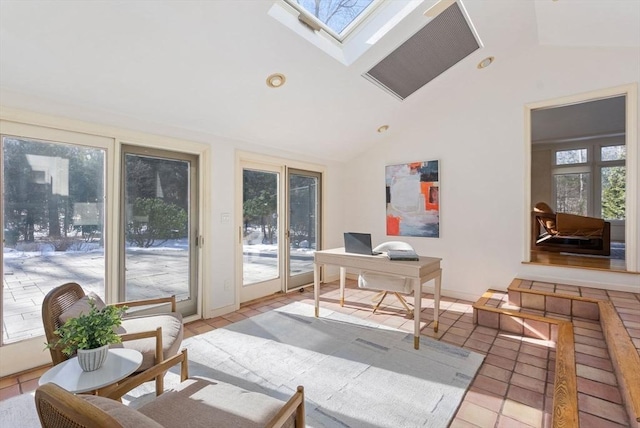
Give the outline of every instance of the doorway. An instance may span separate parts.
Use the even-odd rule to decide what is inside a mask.
[[[635,184],[637,179],[637,144],[634,136],[636,119],[635,115],[637,94],[633,87],[619,87],[570,97],[527,105],[525,118],[527,141],[527,192],[526,203],[527,245],[525,260],[537,263],[555,265],[568,265],[609,270],[635,270],[637,266],[637,189]],[[539,202],[547,203],[553,211],[601,219],[610,225],[611,256],[574,254],[569,250],[549,249],[537,251],[530,244],[536,239],[528,232],[533,230],[532,209]]]
[[[239,164],[242,172],[242,220],[239,232],[241,252],[241,276],[240,299],[241,303],[277,293],[294,290],[313,282],[313,265],[314,251],[320,246],[321,226],[321,193],[322,173],[318,171],[290,168],[285,165],[277,165],[244,161]]]

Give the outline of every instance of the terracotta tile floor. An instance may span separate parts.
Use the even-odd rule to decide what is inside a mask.
[[[422,335],[476,351],[486,356],[450,427],[551,427],[555,350],[552,342],[526,338],[473,324],[472,302],[447,298],[441,299],[439,333],[433,333],[433,295],[423,294],[421,319]],[[581,428],[598,427],[624,427],[629,425],[621,400],[608,351],[605,347],[599,323],[587,320],[575,320],[575,336]],[[374,292],[358,289],[350,280],[347,287],[344,307],[339,307],[339,289],[337,283],[325,284],[321,291],[321,306],[411,332],[413,331],[413,320],[406,317],[405,312],[393,296],[389,296],[376,314],[371,313],[371,302]],[[295,301],[302,301],[313,304],[313,294],[311,288],[301,292],[295,292],[250,303],[233,313],[220,317],[192,322],[185,326],[185,337],[201,334]],[[41,368],[30,372],[0,379],[0,399],[32,391],[37,387],[37,379],[47,368]],[[633,329],[638,323],[637,301],[630,304],[627,295],[615,294],[623,314],[627,314],[629,326]]]

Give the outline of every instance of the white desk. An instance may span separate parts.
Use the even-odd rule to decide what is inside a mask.
[[[440,266],[441,259],[421,256],[419,261],[390,261],[385,254],[375,256],[371,255],[363,255],[345,252],[344,248],[337,248],[328,250],[316,251],[314,258],[314,282],[315,316],[319,317],[320,273],[320,266],[325,265],[335,265],[340,266],[340,302],[342,307],[344,303],[344,292],[346,273],[347,268],[359,270],[403,276],[411,279],[413,284],[414,296],[414,348],[419,349],[421,301],[422,284],[435,278],[434,303],[434,331],[438,332],[439,303],[440,299],[442,270]]]
[[[81,369],[76,356],[51,368],[41,376],[38,383],[41,385],[48,383],[54,383],[68,391],[74,393],[81,393],[98,390],[107,386],[112,385],[133,373],[140,367],[143,358],[141,353],[135,350],[119,348],[110,349],[104,364],[100,369],[90,372],[86,372]]]

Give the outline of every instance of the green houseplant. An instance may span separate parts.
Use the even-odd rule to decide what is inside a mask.
[[[56,330],[55,334],[59,336],[58,340],[48,344],[47,347],[59,347],[63,353],[69,356],[78,353],[78,362],[84,371],[92,371],[100,368],[106,358],[109,345],[115,343],[121,343],[121,338],[115,331],[121,324],[126,307],[105,306],[104,308],[98,309],[93,299],[89,299],[89,313],[83,313],[77,317],[68,319],[63,325]]]

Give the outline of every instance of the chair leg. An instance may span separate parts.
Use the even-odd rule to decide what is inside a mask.
[[[156,392],[156,396],[158,396],[162,394],[164,390],[164,376],[166,372],[163,372],[155,378]]]
[[[373,310],[373,313],[375,313],[388,293],[389,292],[384,291],[382,295],[382,296],[378,302],[375,306]]]
[[[413,317],[414,313],[413,309],[412,309],[406,301],[403,296],[396,292],[394,292],[395,295],[403,306],[404,306],[408,313],[409,313],[410,317]]]
[[[384,291],[379,291],[377,294],[372,297],[372,305],[382,300],[386,294],[386,292]]]

